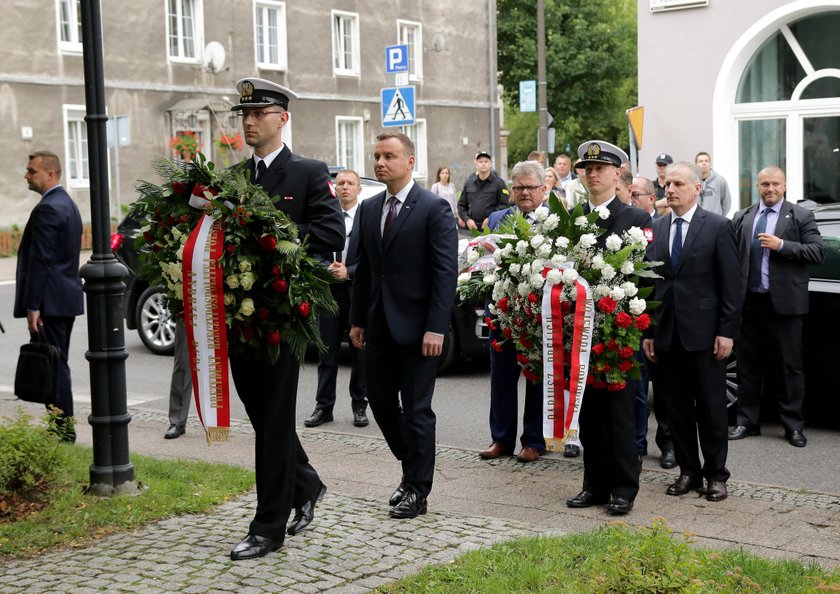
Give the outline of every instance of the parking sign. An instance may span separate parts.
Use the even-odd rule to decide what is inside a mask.
[[[404,44],[399,45],[386,46],[386,72],[387,74],[402,72],[407,72],[409,68],[408,61],[408,46]]]

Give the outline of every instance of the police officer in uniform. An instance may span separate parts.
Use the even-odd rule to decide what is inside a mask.
[[[304,452],[295,430],[295,418],[299,365],[286,344],[282,342],[280,356],[276,364],[270,364],[251,353],[230,356],[232,378],[255,432],[255,458],[257,493],[257,508],[246,538],[230,552],[231,559],[238,560],[259,557],[282,547],[285,534],[294,535],[312,522],[316,502],[322,498],[326,490]],[[232,108],[242,116],[245,141],[255,152],[246,163],[255,181],[275,200],[274,204],[297,224],[312,253],[324,253],[342,250],[344,246],[345,228],[340,207],[332,188],[330,175],[325,163],[293,154],[282,140],[282,132],[289,119],[288,108],[290,99],[297,96],[289,89],[264,79],[246,78],[237,82],[241,102]],[[287,528],[287,522],[293,506],[297,512]]]
[[[457,205],[459,215],[469,230],[483,229],[486,220],[492,212],[506,209],[510,206],[509,201],[509,192],[505,183],[492,169],[492,159],[486,151],[480,151],[476,154],[475,161],[476,171],[467,178]]]

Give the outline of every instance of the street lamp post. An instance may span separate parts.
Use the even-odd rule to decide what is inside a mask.
[[[81,0],[81,19],[86,106],[86,123],[88,146],[93,256],[80,270],[87,299],[89,346],[86,356],[90,367],[92,412],[88,419],[93,432],[93,463],[90,468],[90,491],[99,496],[136,492],[134,468],[129,459],[128,438],[128,424],[131,418],[127,411],[123,300],[125,286],[122,280],[128,270],[116,260],[110,249],[110,227],[107,140],[103,66],[101,13],[99,0]]]
[[[538,91],[537,93],[539,117],[538,150],[548,157],[548,128],[547,93],[545,43],[544,0],[537,0],[537,35],[538,67]]]

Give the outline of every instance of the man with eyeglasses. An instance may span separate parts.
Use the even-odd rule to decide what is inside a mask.
[[[252,353],[229,356],[233,380],[255,432],[255,457],[257,492],[257,508],[246,538],[230,552],[231,560],[239,560],[260,557],[281,547],[286,533],[293,535],[306,528],[313,519],[315,505],[324,495],[326,489],[302,448],[295,429],[296,400],[299,368],[297,361],[284,341],[277,363],[268,364]],[[312,253],[335,252],[344,249],[345,225],[326,163],[294,155],[282,141],[282,132],[289,119],[288,108],[290,99],[297,96],[289,89],[264,79],[246,78],[236,82],[241,101],[231,109],[240,113],[246,143],[253,148],[253,156],[245,162],[254,181],[275,199],[274,206],[284,212],[297,224]],[[297,510],[292,522],[286,527],[293,506]]]
[[[642,177],[635,177],[631,186],[630,196],[632,205],[640,209],[649,214],[652,220],[659,216],[655,207],[656,196],[654,190],[653,183],[648,178]]]
[[[517,351],[511,340],[504,341],[498,330],[491,329],[488,338],[491,374],[490,381],[490,411],[489,420],[492,442],[489,448],[478,453],[482,459],[492,459],[513,454],[517,435],[518,397],[518,385],[521,369],[516,360]],[[534,210],[542,207],[545,187],[545,170],[538,161],[524,161],[516,164],[511,171],[514,206],[490,214],[486,222],[490,230],[496,229],[504,219],[519,211],[530,223],[535,224]],[[516,459],[526,463],[536,461],[546,449],[542,428],[542,409],[543,383],[526,382],[521,449]],[[499,351],[492,347],[497,338],[503,341]]]

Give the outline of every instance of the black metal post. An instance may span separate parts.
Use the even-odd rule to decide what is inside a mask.
[[[125,286],[122,279],[128,272],[110,251],[110,228],[107,139],[103,65],[101,12],[99,0],[81,0],[81,13],[89,167],[93,256],[79,271],[86,284],[89,349],[86,354],[90,369],[92,412],[88,420],[92,426],[94,457],[90,470],[90,488],[93,493],[103,496],[136,491],[134,468],[129,459],[128,424],[131,418],[127,411],[125,363],[123,296]]]

